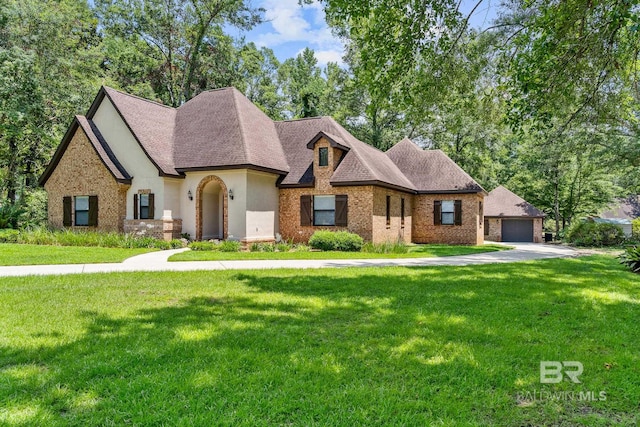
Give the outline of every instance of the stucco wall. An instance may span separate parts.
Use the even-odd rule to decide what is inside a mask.
[[[181,195],[182,230],[195,238],[197,225],[196,220],[197,215],[196,208],[197,189],[201,182],[211,176],[216,176],[223,182],[227,190],[226,196],[228,228],[228,239],[248,241],[274,240],[278,227],[278,203],[279,193],[275,184],[278,176],[274,174],[260,172],[244,169],[188,172],[180,190]],[[195,200],[189,200],[186,195],[190,190]],[[233,191],[233,201],[228,196],[228,191]]]
[[[127,192],[126,201],[126,219],[133,219],[133,196],[140,190],[149,190],[154,193],[156,206],[154,219],[162,219],[165,202],[164,198],[165,188],[163,178],[159,176],[159,171],[148,158],[123,121],[109,99],[105,97],[95,113],[93,120],[115,155],[127,172],[133,176],[132,183]],[[174,214],[175,218],[180,217]]]
[[[258,241],[273,240],[275,236],[279,231],[278,211],[279,201],[279,192],[276,186],[277,176],[273,174],[265,173],[249,170],[247,173],[247,190],[246,227],[245,241]]]
[[[104,165],[91,145],[83,130],[79,127],[76,132],[57,166],[47,181],[45,186],[48,196],[48,217],[50,225],[57,228],[63,227],[63,196],[75,196],[98,195],[98,230],[107,231],[123,231],[123,221],[125,214],[125,197],[128,186],[117,183],[111,174]],[[91,227],[73,227],[77,229],[88,229]]]
[[[484,240],[483,221],[479,211],[479,202],[483,202],[484,198],[482,194],[421,194],[414,197],[412,229],[412,236],[415,243],[469,244],[473,245],[482,244]],[[462,225],[434,225],[434,204],[435,200],[462,200]]]

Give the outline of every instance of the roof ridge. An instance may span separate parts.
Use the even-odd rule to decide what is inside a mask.
[[[168,106],[159,102],[147,99],[137,95],[127,93],[121,90],[116,89],[105,85],[102,86],[106,89],[112,90],[119,93],[120,94],[143,101],[159,106],[173,110],[176,110],[176,108],[171,106]]]
[[[243,122],[238,104],[237,95],[238,91],[231,90],[232,98],[236,117],[238,121],[238,125],[242,144],[242,149],[244,154],[247,161],[251,162],[250,153],[247,146],[247,142],[245,132],[245,130],[243,126]]]
[[[306,117],[293,119],[279,120],[273,122],[276,123],[296,122],[311,120],[317,120],[325,118],[331,116],[317,116],[313,117]]]

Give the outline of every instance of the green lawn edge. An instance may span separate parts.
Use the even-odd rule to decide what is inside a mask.
[[[513,249],[509,246],[494,244],[474,246],[450,245],[420,245],[410,246],[409,252],[404,254],[390,253],[346,252],[333,251],[269,252],[229,252],[207,251],[187,251],[172,255],[168,260],[171,262],[188,261],[252,260],[307,260],[340,259],[386,259],[409,258],[427,258],[474,254]]]
[[[297,270],[111,273],[107,274],[3,278],[0,285],[0,425],[241,425],[560,425],[583,426],[637,425],[640,391],[640,281],[610,256],[585,257],[478,266],[356,268],[301,271]],[[568,380],[555,384],[540,384],[540,361],[579,361],[585,366],[578,385]]]
[[[22,244],[0,243],[0,266],[52,265],[71,264],[114,263],[119,263],[131,257],[157,250],[148,248],[115,248],[93,247],[61,246]]]

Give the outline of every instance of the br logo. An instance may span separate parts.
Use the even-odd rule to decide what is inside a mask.
[[[540,361],[540,383],[560,383],[563,379],[563,373],[574,383],[580,383],[579,377],[583,371],[583,366],[581,362],[575,361],[565,361],[561,362],[557,361]]]

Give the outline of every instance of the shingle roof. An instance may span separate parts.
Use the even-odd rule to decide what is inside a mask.
[[[289,169],[274,123],[257,107],[234,87],[204,92],[178,108],[175,131],[173,152],[176,168],[180,170],[246,166],[250,165],[278,172],[286,173]]]
[[[485,198],[484,213],[485,217],[543,217],[547,215],[523,199],[501,185],[490,192]]]
[[[176,115],[176,110],[158,103],[124,93],[108,87],[103,87],[104,92],[111,101],[147,155],[163,175],[179,175],[175,168],[173,156],[174,132],[174,127]],[[88,113],[89,118],[92,118],[92,114]]]
[[[310,185],[313,181],[312,167],[313,161],[313,151],[307,147],[307,143],[313,139],[321,132],[327,137],[348,150],[341,162],[334,172],[330,181],[332,185],[347,185],[368,183],[388,186],[410,191],[415,191],[412,184],[383,152],[357,139],[330,117],[318,117],[305,119],[276,122],[276,128],[290,168],[290,173],[282,181],[281,185]]]
[[[608,207],[608,209],[601,214],[600,217],[609,219],[620,218],[632,220],[640,217],[640,196],[632,195],[625,199],[620,199]]]
[[[123,181],[127,181],[131,179],[131,177],[117,159],[114,154],[93,122],[88,120],[83,116],[77,115],[76,119],[83,130],[102,161],[116,180]]]
[[[410,140],[406,138],[385,152],[388,157],[411,182],[416,190],[420,193],[473,193],[484,192],[484,189],[441,150],[423,150]]]
[[[246,167],[273,172],[284,176],[281,186],[313,186],[313,145],[321,136],[326,138],[345,153],[330,179],[331,185],[379,185],[415,193],[467,193],[485,190],[440,150],[423,151],[407,138],[385,153],[357,139],[330,117],[324,117],[274,122],[237,89],[227,88],[203,92],[177,109],[172,108],[103,86],[85,118],[81,117],[76,120],[85,130],[99,155],[117,179],[131,179],[115,157],[91,120],[105,96],[110,100],[143,150],[162,175],[183,176],[186,171]]]
[[[70,126],[53,156],[51,161],[39,179],[39,184],[44,185],[47,181],[55,169],[62,158],[63,154],[79,128],[81,128],[104,165],[117,181],[123,183],[131,183],[131,177],[119,162],[94,124],[83,116],[77,115]]]

